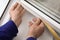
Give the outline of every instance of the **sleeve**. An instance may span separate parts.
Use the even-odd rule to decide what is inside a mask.
[[[13,21],[11,20],[9,20],[6,24],[0,27],[0,40],[11,40],[17,35],[18,31],[17,27]]]
[[[29,37],[29,38],[26,39],[28,40],[37,40],[37,39],[33,37]]]

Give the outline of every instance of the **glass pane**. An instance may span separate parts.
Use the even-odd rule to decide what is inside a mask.
[[[47,8],[51,10],[56,12],[56,15],[60,16],[60,0],[35,0],[36,2],[40,4],[40,3]]]

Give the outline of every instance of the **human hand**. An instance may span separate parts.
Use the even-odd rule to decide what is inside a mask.
[[[44,31],[44,25],[42,21],[38,18],[34,18],[33,21],[34,22],[29,22],[30,29],[28,35],[30,37],[39,38],[37,37],[41,36]]]
[[[22,20],[22,16],[25,10],[24,9],[19,3],[15,3],[14,7],[13,5],[12,8],[10,10],[10,16],[12,21],[14,21],[14,22],[17,26],[18,27]]]

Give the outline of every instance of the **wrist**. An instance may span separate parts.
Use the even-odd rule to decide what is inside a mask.
[[[18,21],[14,19],[11,18],[11,19],[15,24],[18,28],[19,25],[18,24]]]

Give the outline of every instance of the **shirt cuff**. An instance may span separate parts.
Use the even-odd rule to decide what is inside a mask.
[[[29,38],[26,39],[28,40],[37,40],[37,39],[33,37],[29,37]]]

